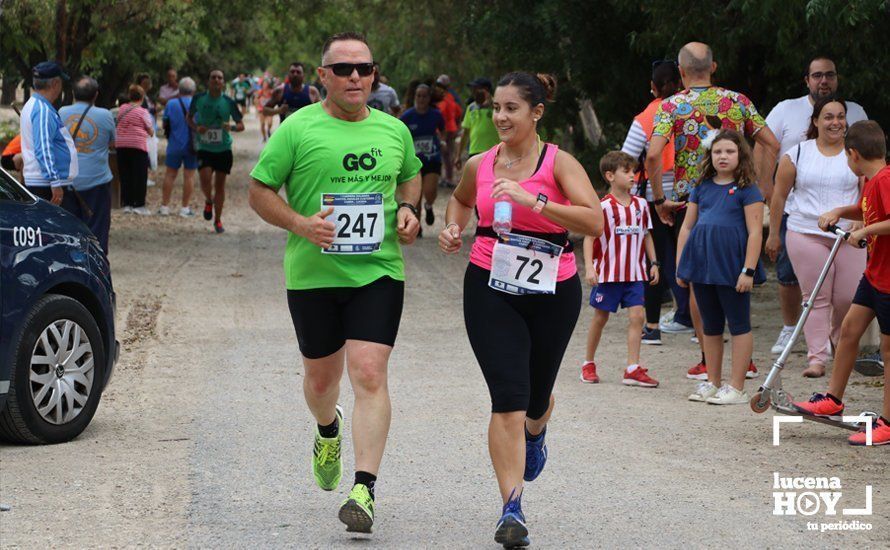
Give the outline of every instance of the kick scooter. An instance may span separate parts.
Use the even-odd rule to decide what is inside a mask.
[[[794,408],[791,396],[782,389],[781,373],[785,366],[786,361],[802,331],[817,295],[840,248],[851,234],[835,225],[831,225],[826,230],[835,236],[835,241],[825,264],[822,269],[815,286],[809,298],[803,305],[802,313],[787,344],[772,366],[763,384],[750,400],[750,407],[756,413],[762,413],[771,407],[778,413],[795,416],[801,416],[805,419],[853,431],[860,431],[862,421],[844,422],[841,416],[826,418],[806,414]],[[866,411],[859,416],[876,418],[877,414]],[[865,238],[859,244],[863,249],[866,245]]]

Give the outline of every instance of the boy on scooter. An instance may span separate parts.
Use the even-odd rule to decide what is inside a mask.
[[[872,320],[877,317],[881,333],[881,351],[885,361],[890,351],[890,168],[886,163],[886,139],[883,131],[876,121],[861,121],[851,126],[845,139],[845,151],[850,169],[858,176],[867,178],[858,204],[837,208],[819,217],[819,225],[823,230],[841,218],[864,221],[865,226],[851,234],[847,240],[848,245],[855,246],[863,239],[867,239],[868,257],[866,270],[859,284],[851,306],[842,323],[840,339],[835,350],[834,365],[827,393],[815,393],[807,402],[794,402],[794,408],[804,414],[826,418],[839,417],[844,412],[843,395],[858,354],[859,342]],[[872,427],[872,445],[890,445],[890,369],[885,369],[884,398],[882,416],[875,420]],[[849,437],[850,445],[866,445],[866,434],[864,430]]]

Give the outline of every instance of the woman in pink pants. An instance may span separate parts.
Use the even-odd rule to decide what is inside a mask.
[[[816,100],[806,141],[786,152],[780,161],[771,206],[771,227],[779,228],[783,211],[788,213],[786,246],[805,299],[809,299],[834,242],[834,237],[820,230],[817,222],[820,215],[838,206],[857,203],[859,197],[860,182],[847,165],[844,143],[846,128],[846,105],[842,99],[827,97]],[[813,308],[804,327],[808,350],[808,367],[802,374],[808,377],[822,377],[830,360],[832,342],[837,342],[842,321],[849,308],[866,261],[866,250],[844,244],[840,249],[815,300]],[[780,248],[778,231],[771,231],[766,248],[769,255],[774,256]],[[849,230],[851,222],[842,220],[840,225]]]

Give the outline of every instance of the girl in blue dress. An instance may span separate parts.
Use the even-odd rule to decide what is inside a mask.
[[[755,173],[751,149],[739,132],[724,129],[717,133],[703,162],[701,177],[689,196],[686,216],[678,238],[677,283],[685,288],[690,282],[703,322],[703,346],[708,379],[700,383],[689,399],[714,404],[746,404],[750,400],[743,386],[754,347],[750,321],[750,292],[757,276],[759,284],[764,277],[758,265],[762,242],[763,198],[755,183]],[[724,323],[728,323],[732,339],[732,367],[729,384],[721,385]]]

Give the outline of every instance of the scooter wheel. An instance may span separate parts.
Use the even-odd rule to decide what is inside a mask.
[[[759,414],[765,412],[770,406],[770,399],[769,394],[762,391],[758,391],[750,400],[750,407],[752,411]]]

